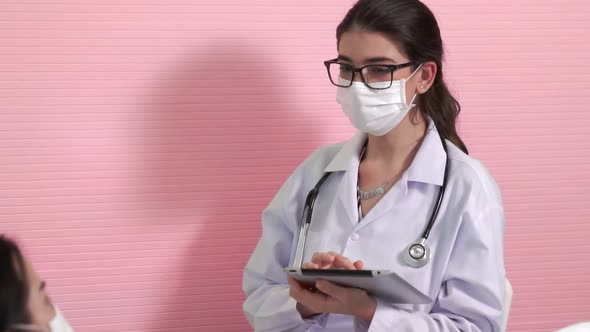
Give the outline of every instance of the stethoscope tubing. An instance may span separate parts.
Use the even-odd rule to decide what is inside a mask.
[[[416,268],[426,265],[430,259],[430,250],[426,243],[438,214],[444,198],[448,179],[449,167],[448,148],[445,140],[441,135],[441,140],[446,156],[445,166],[442,185],[439,191],[435,206],[420,239],[416,242],[410,244],[406,249],[404,259],[409,266]],[[315,186],[307,195],[302,215],[300,231],[295,256],[294,266],[298,267],[302,267],[303,252],[305,247],[308,231],[312,221],[313,211],[320,189],[323,184],[333,172],[325,172]],[[417,246],[422,248],[420,257],[413,257],[411,249]]]

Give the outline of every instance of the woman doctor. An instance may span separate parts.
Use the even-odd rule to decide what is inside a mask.
[[[256,331],[500,331],[505,277],[503,258],[504,213],[499,189],[488,171],[476,160],[468,156],[466,147],[457,134],[455,124],[460,108],[444,82],[442,69],[443,46],[438,25],[431,11],[418,0],[360,0],[349,11],[337,28],[337,58],[325,62],[331,83],[338,86],[336,98],[344,113],[360,132],[347,142],[320,148],[299,166],[283,185],[263,214],[263,234],[244,271],[243,287],[248,297],[243,306],[247,318]],[[305,268],[381,269],[393,271],[435,300],[427,305],[393,305],[371,296],[362,290],[343,287],[324,281],[317,282],[318,291],[308,290],[286,275],[282,268],[295,265],[302,216],[308,192],[321,180],[303,253]],[[429,221],[442,197],[434,223],[428,227]],[[408,252],[423,258],[425,249],[430,259],[411,259]],[[424,244],[413,252],[408,245],[413,243]]]

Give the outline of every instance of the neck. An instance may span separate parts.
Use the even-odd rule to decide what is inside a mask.
[[[384,136],[377,136],[369,135],[368,138],[366,154],[364,159],[369,162],[374,162],[390,169],[402,167],[404,170],[410,165],[425,135],[428,125],[426,120],[420,112],[415,112],[416,116],[412,117],[413,112],[410,112],[396,127]]]

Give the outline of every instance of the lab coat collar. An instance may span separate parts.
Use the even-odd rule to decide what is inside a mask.
[[[344,143],[339,152],[335,155],[331,161],[324,170],[324,172],[333,172],[346,171],[350,169],[353,164],[358,164],[361,150],[363,146],[367,139],[367,134],[359,132],[360,133],[355,134],[351,139]]]
[[[419,182],[432,184],[442,186],[444,175],[444,170],[447,156],[445,152],[436,127],[430,118],[427,132],[419,149],[413,161],[401,179],[410,182]],[[359,163],[359,156],[362,148],[367,138],[367,134],[362,133],[358,133],[348,140],[323,171],[328,172],[333,172],[353,170]]]
[[[442,186],[444,178],[444,174],[447,156],[437,129],[432,120],[430,120],[427,132],[420,147],[407,171],[408,177],[408,181],[432,184]]]

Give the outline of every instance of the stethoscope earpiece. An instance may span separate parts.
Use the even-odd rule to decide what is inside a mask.
[[[420,268],[424,266],[429,262],[431,254],[430,249],[426,244],[426,240],[427,239],[423,238],[418,242],[413,243],[407,246],[404,252],[403,258],[407,265],[414,268]]]

